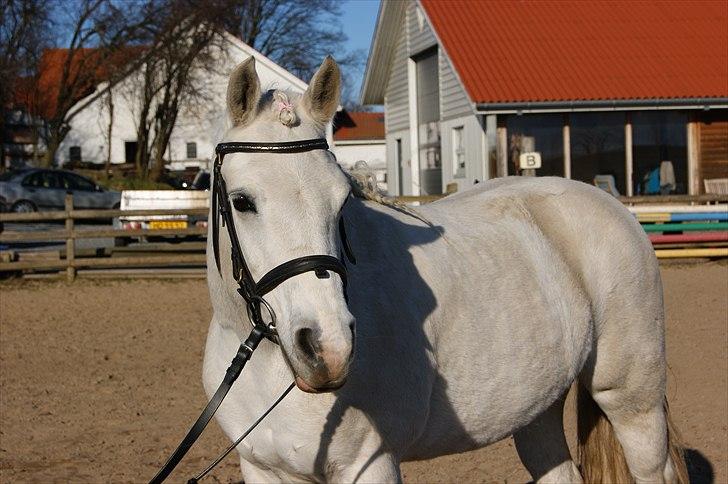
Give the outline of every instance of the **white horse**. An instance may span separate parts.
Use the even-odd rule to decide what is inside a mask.
[[[523,463],[537,482],[613,481],[676,482],[686,480],[684,462],[672,444],[665,404],[664,316],[660,276],[654,252],[639,224],[617,200],[592,186],[559,178],[510,178],[494,180],[417,209],[420,217],[351,195],[351,183],[328,150],[316,150],[298,154],[228,154],[222,170],[231,199],[242,201],[234,215],[237,234],[250,269],[256,279],[278,264],[305,255],[342,253],[337,224],[342,216],[357,265],[349,264],[348,305],[339,275],[320,280],[311,272],[287,280],[266,297],[278,315],[279,347],[264,340],[216,415],[219,423],[231,440],[237,438],[295,377],[298,387],[238,448],[245,482],[282,481],[385,482],[401,480],[399,463],[480,448],[512,434]],[[327,57],[301,97],[275,90],[262,94],[252,57],[234,70],[229,83],[227,105],[233,124],[224,141],[280,142],[325,137],[325,128],[339,105],[340,74],[335,62]],[[228,234],[220,231],[222,271],[216,269],[208,236],[208,282],[214,311],[206,347],[203,376],[206,391],[212,394],[250,325],[231,273]],[[573,382],[579,386],[580,469],[573,463],[565,440],[562,421],[563,399]]]

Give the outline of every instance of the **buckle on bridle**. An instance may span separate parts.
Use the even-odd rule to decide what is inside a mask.
[[[265,335],[266,338],[277,344],[278,344],[278,336],[276,324],[276,315],[270,304],[261,296],[255,295],[246,300],[246,308],[249,319],[253,327],[261,329]],[[265,308],[271,318],[269,324],[264,321],[260,310],[261,306]]]

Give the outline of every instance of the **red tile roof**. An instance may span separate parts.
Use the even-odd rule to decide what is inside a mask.
[[[334,141],[370,140],[381,139],[385,139],[384,113],[378,112],[355,112],[341,111],[336,114],[334,121]]]
[[[16,79],[14,102],[24,106],[33,114],[37,114],[46,119],[56,116],[58,108],[57,104],[64,68],[69,55],[69,50],[61,48],[45,49],[40,58],[37,77]],[[146,47],[131,47],[118,50],[105,59],[100,59],[101,52],[97,49],[87,48],[76,50],[70,64],[69,79],[76,80],[68,83],[75,84],[70,96],[72,104],[92,93],[98,83],[111,78],[120,69],[130,61],[141,54]],[[90,74],[87,69],[95,69]]]
[[[477,103],[674,98],[728,97],[728,1],[641,2],[549,1],[518,1],[420,0],[430,21],[472,100]]]

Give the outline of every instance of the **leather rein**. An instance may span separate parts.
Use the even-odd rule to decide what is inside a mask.
[[[307,272],[314,272],[319,279],[330,278],[329,271],[337,273],[341,277],[346,296],[347,271],[344,263],[338,258],[328,255],[309,255],[290,260],[273,268],[256,282],[249,269],[236,234],[231,203],[221,169],[225,155],[233,153],[263,153],[292,154],[330,148],[324,138],[289,142],[264,143],[250,142],[230,142],[218,144],[215,149],[211,208],[213,249],[217,269],[220,274],[219,239],[220,224],[226,228],[231,244],[232,275],[239,286],[237,290],[245,302],[248,315],[253,327],[247,338],[240,346],[217,390],[175,451],[150,482],[154,484],[163,482],[178,464],[201,434],[222,402],[262,339],[266,338],[275,344],[279,343],[276,327],[276,315],[264,296],[288,279]],[[351,263],[356,263],[347,241],[342,217],[339,221],[339,233],[343,249]],[[197,477],[188,482],[196,482],[227,454],[223,454],[220,458]],[[243,437],[270,412],[270,408]],[[293,384],[275,403],[274,407],[292,388]],[[262,309],[268,314],[268,322],[263,318]],[[234,448],[235,442],[227,452]]]

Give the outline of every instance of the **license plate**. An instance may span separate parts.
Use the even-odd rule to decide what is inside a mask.
[[[149,221],[149,229],[187,229],[187,221]]]

